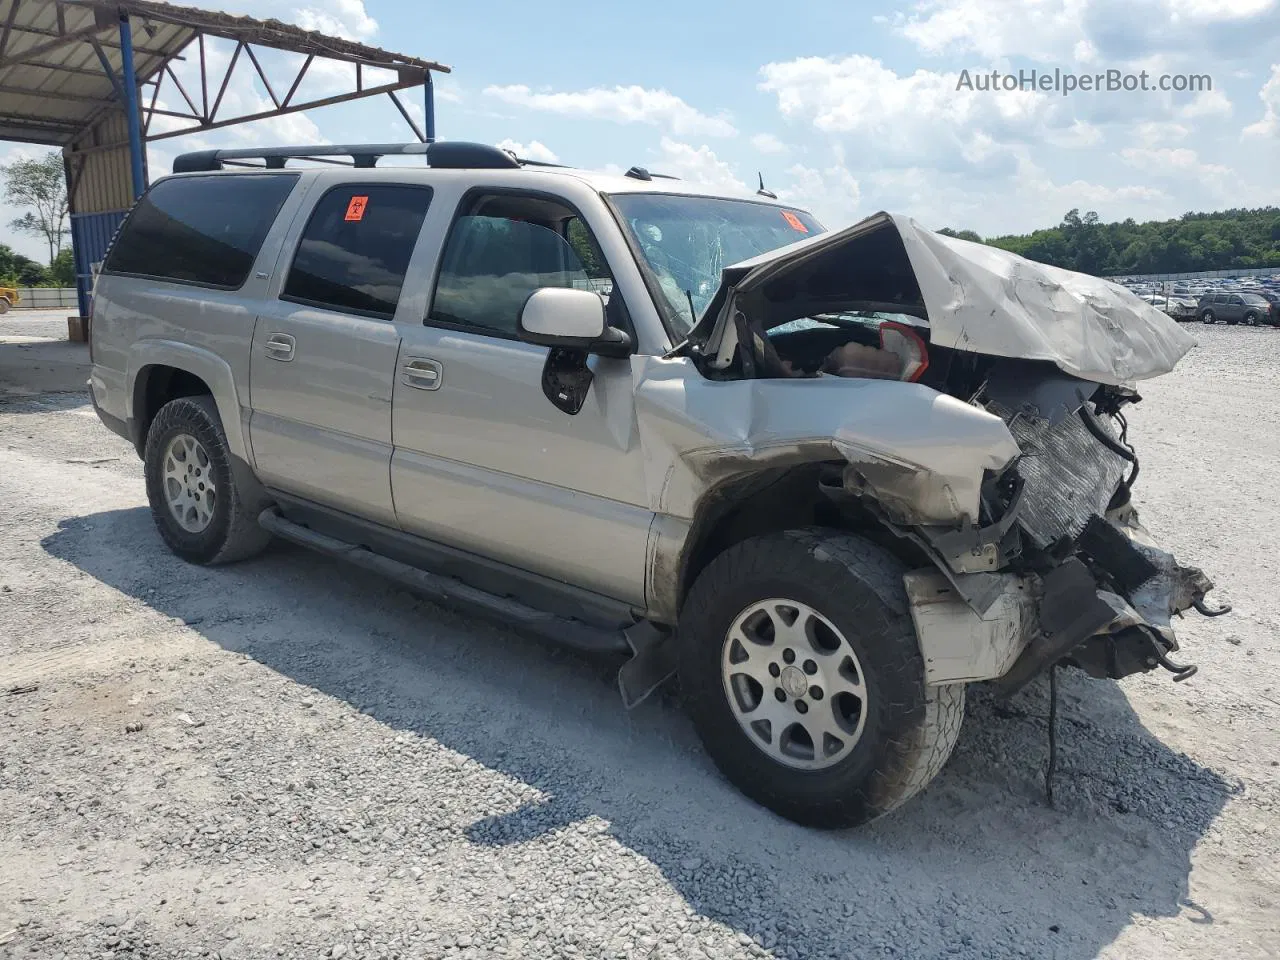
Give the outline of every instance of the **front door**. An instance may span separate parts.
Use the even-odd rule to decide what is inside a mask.
[[[299,239],[296,252],[277,286],[279,299],[269,300],[256,322],[250,365],[251,416],[250,436],[257,473],[266,485],[357,516],[395,525],[390,484],[392,390],[401,330],[394,320],[405,272],[432,195],[426,186],[345,183],[323,191]]]
[[[598,246],[572,208],[546,198],[503,193],[466,197],[446,241],[434,295],[425,323],[405,327],[393,397],[393,455],[391,477],[397,516],[403,529],[628,603],[643,605],[646,546],[652,514],[647,505],[629,360],[591,358],[595,375],[586,403],[577,415],[566,415],[543,396],[542,374],[548,351],[516,339],[516,315],[529,293],[542,286],[572,286],[596,290],[609,299],[609,315],[625,326],[625,311]]]

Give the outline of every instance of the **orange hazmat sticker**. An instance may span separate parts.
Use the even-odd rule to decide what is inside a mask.
[[[351,197],[344,219],[347,221],[359,221],[363,218],[368,202],[368,196],[359,195]]]
[[[803,233],[808,233],[808,229],[800,219],[796,215],[789,211],[783,210],[782,216],[793,230]]]

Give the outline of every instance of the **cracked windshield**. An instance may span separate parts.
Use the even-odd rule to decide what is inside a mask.
[[[807,213],[749,201],[653,194],[625,194],[612,197],[660,292],[676,337],[683,337],[714,296],[723,268],[824,232],[823,227]]]

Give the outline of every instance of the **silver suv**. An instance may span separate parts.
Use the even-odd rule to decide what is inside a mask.
[[[1130,502],[1139,464],[1124,421],[1135,381],[1169,371],[1194,343],[1169,317],[1116,285],[931,232],[906,218],[881,213],[838,233],[770,195],[727,196],[634,168],[622,177],[530,164],[488,146],[434,144],[190,153],[140,199],[119,232],[95,286],[92,326],[92,395],[102,422],[137,446],[159,534],[179,557],[204,565],[245,559],[278,535],[379,573],[444,602],[468,604],[513,626],[585,649],[626,654],[618,685],[631,706],[675,674],[701,738],[724,775],[752,798],[796,822],[825,827],[861,824],[922,790],[953,751],[968,682],[993,681],[1008,692],[1063,662],[1111,678],[1162,667],[1182,680],[1196,669],[1176,662],[1172,616],[1204,604],[1212,582],[1151,542]],[[387,154],[416,155],[417,167],[377,167]]]

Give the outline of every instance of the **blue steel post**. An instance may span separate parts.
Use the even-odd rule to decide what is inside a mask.
[[[424,85],[425,107],[425,136],[428,143],[435,142],[436,136],[434,102],[434,90],[432,74],[428,70]]]
[[[122,83],[128,127],[133,193],[135,200],[145,189],[144,161],[137,87],[132,41],[131,25],[127,13],[119,16],[119,29],[122,63]]]

